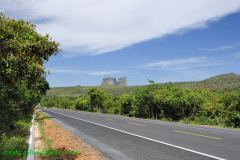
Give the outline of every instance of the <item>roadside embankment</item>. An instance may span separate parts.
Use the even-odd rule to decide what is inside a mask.
[[[102,160],[104,159],[103,155],[87,144],[82,140],[76,137],[72,134],[61,127],[55,122],[51,119],[54,117],[49,117],[43,113],[39,111],[36,111],[35,135],[35,158],[38,160],[47,159],[51,159],[70,160],[68,159],[77,160]]]

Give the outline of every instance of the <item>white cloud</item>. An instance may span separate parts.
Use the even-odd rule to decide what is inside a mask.
[[[86,73],[89,75],[96,76],[110,76],[110,75],[122,73],[122,71],[91,71]]]
[[[184,30],[196,28],[200,28],[207,25],[208,22],[216,20],[228,14],[238,11],[240,7],[240,0],[202,0],[198,1],[190,0],[131,0],[72,0],[0,0],[0,9],[16,17],[21,17],[38,23],[38,30],[42,33],[48,33],[52,35],[55,40],[59,41],[62,45],[63,50],[69,51],[68,54],[78,55],[79,54],[89,54],[94,55],[116,50],[144,41],[155,38],[159,38]]]
[[[222,46],[214,48],[202,48],[199,50],[206,51],[214,51],[212,52],[219,51],[220,51],[232,49],[235,47],[229,45],[225,45],[223,46]]]
[[[65,73],[69,74],[70,73],[71,74],[75,74],[83,72],[75,69],[67,69],[53,68],[49,68],[47,69],[51,72],[49,73]]]
[[[72,74],[84,74],[94,76],[110,76],[114,74],[118,74],[122,73],[122,71],[116,70],[111,70],[95,71],[83,71],[76,69],[71,69],[55,68],[48,68],[46,69],[50,71],[50,73],[51,73]]]
[[[175,59],[163,60],[158,61],[145,64],[140,68],[157,70],[174,71],[183,71],[198,70],[201,68],[217,67],[226,66],[232,66],[240,64],[237,62],[229,62],[223,59],[216,57],[207,57],[203,56],[201,57],[192,57]],[[232,56],[239,56],[237,52],[236,54],[232,54]]]
[[[193,66],[194,65],[201,63],[201,64],[206,61],[207,57],[189,57],[191,58],[180,59],[164,60],[159,61],[145,64],[145,67],[150,68],[155,68],[159,69],[168,70],[174,69],[181,70],[188,69],[188,68]]]

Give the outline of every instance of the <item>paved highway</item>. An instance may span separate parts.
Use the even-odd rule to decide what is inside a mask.
[[[213,159],[224,160],[222,159],[236,160],[240,160],[240,132],[235,130],[201,126],[196,126],[164,122],[156,120],[147,120],[114,115],[109,115],[105,114],[84,112],[68,110],[52,109],[41,109],[45,112],[61,125],[65,128],[83,139],[105,155],[108,159],[125,160],[202,160]]]

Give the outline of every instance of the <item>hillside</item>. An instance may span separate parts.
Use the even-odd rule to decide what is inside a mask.
[[[228,74],[224,74],[215,76],[205,80],[197,82],[181,82],[175,83],[178,87],[189,88],[198,89],[202,89],[219,90],[240,90],[240,75],[238,74],[230,73]]]
[[[181,82],[171,83],[171,84],[181,88],[203,89],[216,90],[240,90],[240,75],[238,74],[231,73],[227,74],[224,74],[215,76],[205,80],[197,82]],[[108,87],[88,86],[75,86],[71,87],[60,87],[52,88],[47,92],[47,96],[50,97],[58,97],[69,96],[73,97],[74,96],[78,96],[79,94],[83,94],[87,93],[90,88],[95,87],[100,88],[107,92],[107,93],[115,95],[119,95],[124,93],[127,94],[131,94],[138,88],[145,87],[143,86],[136,86],[120,87],[122,86]],[[166,85],[166,83],[165,83],[161,85]]]
[[[86,94],[89,90],[89,89],[94,87],[95,88],[99,88],[105,91],[110,94],[117,95],[123,94],[123,93],[127,94],[131,94],[138,88],[143,86],[113,86],[109,87],[91,86],[74,86],[72,87],[58,87],[52,88],[47,92],[47,96],[50,97],[61,97],[68,96],[72,97],[77,96],[81,94]]]

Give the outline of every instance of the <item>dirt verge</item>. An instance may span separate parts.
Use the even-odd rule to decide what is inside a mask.
[[[101,160],[105,159],[102,154],[94,149],[94,148],[87,144],[82,140],[60,126],[49,117],[48,117],[43,113],[39,111],[36,112],[37,116],[35,126],[35,150],[38,152],[35,157],[40,160],[44,159],[71,160]]]

